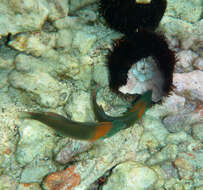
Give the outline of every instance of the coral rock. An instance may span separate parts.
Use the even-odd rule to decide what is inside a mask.
[[[103,189],[106,190],[142,190],[149,189],[153,188],[154,184],[156,183],[157,177],[156,173],[151,169],[145,166],[137,164],[134,162],[126,162],[124,163],[117,166],[117,167],[113,169],[113,173],[112,174],[109,178],[107,184],[105,184]]]
[[[185,50],[181,51],[176,54],[177,58],[178,62],[177,60],[176,66],[179,67],[181,67],[182,70],[186,72],[191,71],[193,70],[192,65],[193,61],[199,56],[197,54],[190,50]]]
[[[70,139],[66,146],[58,153],[56,157],[56,161],[62,164],[65,164],[69,162],[72,158],[78,154],[88,150],[91,146],[93,144],[88,142],[75,140]]]
[[[196,59],[195,60],[193,64],[194,68],[199,70],[203,71],[203,57],[199,57]]]
[[[198,100],[203,101],[203,90],[202,86],[203,82],[203,72],[198,70],[188,73],[184,73],[182,74],[176,73],[174,76],[174,85],[176,86],[175,91],[177,94],[184,95],[188,98],[194,100]]]
[[[22,183],[18,185],[18,190],[41,190],[41,188],[39,184],[37,183]]]
[[[36,0],[34,1],[30,0],[28,1],[24,0],[20,1],[12,0],[10,1],[1,1],[0,4],[0,11],[1,9],[0,18],[0,34],[5,35],[9,33],[15,34],[20,32],[35,31],[40,29],[45,21],[48,15],[48,10],[45,6],[43,2],[44,1]]]

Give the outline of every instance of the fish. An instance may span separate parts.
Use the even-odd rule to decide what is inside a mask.
[[[65,136],[67,136],[74,139],[83,140],[88,140],[93,141],[98,139],[103,136],[111,130],[112,124],[111,122],[82,122],[74,121],[61,115],[51,112],[22,112],[20,115],[20,119],[31,119],[36,120],[54,129],[58,135]]]
[[[96,122],[82,122],[74,121],[61,115],[51,112],[21,112],[19,118],[22,119],[31,119],[36,120],[52,128],[60,135],[67,136],[74,139],[90,141],[93,142],[99,139],[103,139],[108,138],[112,136],[121,130],[130,127],[136,120],[140,119],[150,105],[151,100],[152,96],[152,90],[146,92],[137,100],[132,108],[121,116],[117,117],[113,117],[106,114],[101,106],[98,105],[96,101],[97,90],[93,92],[92,97],[93,109],[96,117],[98,121]]]

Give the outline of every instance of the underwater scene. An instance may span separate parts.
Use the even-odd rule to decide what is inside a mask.
[[[203,190],[203,0],[0,0],[0,190]]]

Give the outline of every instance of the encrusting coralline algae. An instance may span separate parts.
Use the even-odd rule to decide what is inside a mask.
[[[106,56],[114,40],[119,38],[123,35],[110,29],[98,12],[98,1],[94,0],[65,0],[53,2],[48,0],[24,1],[0,1],[1,16],[0,23],[0,109],[0,189],[34,190],[43,190],[63,189],[72,190],[115,189],[130,190],[133,183],[133,189],[152,189],[169,190],[174,189],[201,190],[203,186],[203,178],[202,174],[203,164],[202,142],[203,136],[203,106],[202,79],[203,73],[201,65],[202,58],[202,39],[203,23],[201,9],[201,0],[189,1],[179,1],[169,0],[166,12],[156,32],[164,32],[170,46],[180,58],[174,72],[174,92],[161,103],[148,110],[142,120],[134,124],[131,128],[121,131],[112,137],[94,144],[86,144],[56,135],[54,131],[39,122],[30,120],[22,121],[18,120],[18,114],[22,111],[45,111],[58,113],[64,116],[69,115],[72,119],[83,122],[95,120],[91,105],[90,94],[93,86],[92,79],[102,85],[102,89],[98,94],[98,102],[109,115],[118,116],[127,110],[128,101],[109,91],[108,71],[106,67]],[[183,118],[190,118],[188,122]],[[176,125],[172,125],[174,121]]]

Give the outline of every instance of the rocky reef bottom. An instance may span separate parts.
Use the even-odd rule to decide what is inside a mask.
[[[97,97],[97,103],[102,106],[106,113],[113,116],[119,116],[128,109],[130,105],[129,101],[112,92],[109,88],[109,74],[106,65],[107,55],[112,49],[114,40],[120,39],[122,35],[110,29],[98,14],[98,3],[94,0],[72,0],[68,3],[64,0],[54,2],[50,1],[28,1],[32,4],[21,1],[12,0],[9,4],[5,1],[0,1],[0,9],[5,11],[4,17],[0,17],[0,190],[203,190],[203,50],[203,23],[199,0],[193,1],[182,0],[178,1],[168,0],[168,8],[156,32],[164,33],[171,49],[175,52],[177,60],[173,77],[173,92],[160,103],[153,105],[145,114],[143,118],[129,128],[121,131],[112,137],[94,142],[80,141],[61,136],[47,126],[37,121],[31,120],[19,120],[19,113],[23,111],[40,111],[53,112],[69,117],[73,120],[82,122],[95,121],[95,116],[92,108],[91,95],[92,91],[98,83],[101,87]],[[127,87],[134,89],[133,83],[128,83]]]

